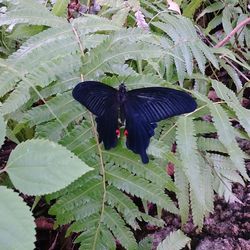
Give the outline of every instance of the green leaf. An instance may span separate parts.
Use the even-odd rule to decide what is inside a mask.
[[[183,15],[190,18],[193,18],[194,16],[195,11],[198,9],[203,2],[203,0],[192,0],[185,8],[183,11]]]
[[[193,219],[194,223],[201,229],[203,225],[203,218],[207,211],[205,200],[206,195],[201,176],[202,175],[201,166],[198,155],[197,144],[196,137],[194,137],[195,133],[194,128],[194,124],[192,118],[183,116],[184,117],[180,117],[177,123],[177,148],[180,154],[180,157],[182,161],[182,168],[189,182],[190,188],[190,196],[191,204]],[[187,201],[179,193],[179,197],[180,197],[183,204],[183,213],[182,218],[186,220],[186,214],[187,204],[186,206]],[[181,172],[179,170],[179,180],[177,184],[177,188],[181,187],[180,183],[183,176],[181,176]]]
[[[35,26],[35,25],[32,26],[24,24],[18,24],[13,31],[8,37],[14,40],[25,39],[31,38],[30,37],[35,35],[40,32],[42,32],[45,28],[44,26],[40,25]]]
[[[196,195],[196,197],[200,197],[200,188],[202,184],[201,185],[200,179],[200,175],[199,160],[197,154],[197,148],[196,139],[194,136],[195,133],[192,118],[183,116],[178,119],[177,126],[177,137],[176,135],[178,151],[180,152],[180,157],[182,161],[183,169],[190,183],[191,187]],[[200,201],[202,205],[202,198],[201,198]]]
[[[41,4],[37,1],[29,0],[19,0],[18,3],[13,3],[16,1],[12,1],[12,4],[6,13],[6,14],[2,15],[0,21],[0,26],[5,25],[23,23],[27,23],[35,25],[44,25],[54,27],[59,27],[67,22],[66,21],[65,19],[54,16],[45,6]]]
[[[207,35],[210,33],[211,29],[212,30],[221,24],[222,20],[222,14],[220,14],[216,16],[207,24],[207,27],[204,32],[206,36]]]
[[[184,172],[181,168],[181,163],[175,156],[172,152],[169,152],[167,157],[170,162],[172,162],[175,166],[175,170],[174,175],[175,179],[175,183],[178,191],[176,192],[176,196],[177,196],[180,213],[181,219],[182,224],[185,224],[187,222],[189,214],[190,207],[189,198],[189,183]]]
[[[34,249],[35,247],[34,243],[36,239],[35,236],[35,226],[34,219],[31,212],[29,208],[23,201],[21,197],[16,193],[11,190],[6,188],[7,187],[0,186],[0,215],[1,213],[0,220],[0,249],[17,249],[21,250]]]
[[[57,16],[65,16],[66,14],[67,6],[69,3],[69,1],[67,0],[57,0],[52,9],[52,13]]]
[[[223,60],[220,60],[220,63],[222,67],[226,70],[228,74],[232,79],[236,87],[238,93],[239,92],[240,92],[242,88],[242,83],[240,79],[238,74],[237,73],[234,69],[235,68],[231,67],[228,63],[227,65]]]
[[[126,192],[154,203],[159,205],[161,207],[173,213],[178,213],[178,209],[175,206],[171,199],[166,195],[164,193],[156,184],[151,183],[148,181],[142,178],[132,175],[127,171],[123,169],[116,169],[112,169],[107,171],[106,172],[107,181],[114,186]]]
[[[1,113],[0,114],[0,147],[1,147],[4,141],[6,134],[6,125],[3,117]]]
[[[128,14],[130,10],[130,8],[126,7],[124,8],[123,8],[117,11],[117,13],[115,13],[112,17],[112,21],[118,25],[120,25],[122,27],[124,24],[127,18]]]
[[[167,249],[175,250],[179,250],[183,249],[186,245],[187,244],[192,240],[184,234],[181,230],[177,230],[177,231],[172,232],[158,245],[157,250],[169,250]]]
[[[125,223],[121,218],[117,212],[109,207],[106,207],[104,211],[104,215],[103,222],[112,232],[115,237],[119,240],[122,246],[129,250],[137,249],[137,245],[133,235],[131,231],[126,227],[125,228]]]
[[[216,2],[212,4],[207,5],[209,6],[204,9],[203,10],[199,15],[196,20],[196,21],[206,14],[209,13],[215,12],[220,10],[224,8],[225,4],[221,2]]]
[[[72,153],[62,146],[53,142],[47,140],[33,139],[20,144],[11,152],[7,165],[7,172],[15,187],[25,194],[34,195],[42,195],[57,191],[65,187],[79,177],[92,169],[89,167]]]
[[[241,124],[244,128],[250,137],[250,111],[241,106],[241,105],[233,91],[232,91],[229,89],[222,83],[215,80],[213,80],[212,83],[212,85],[216,92],[218,96],[219,97],[224,100],[225,100],[229,107],[233,109],[238,117]]]
[[[213,117],[213,121],[218,133],[219,139],[224,146],[227,150],[230,157],[235,166],[246,179],[250,179],[249,178],[247,174],[244,162],[244,155],[242,151],[238,145],[235,138],[235,134],[234,130],[229,121],[229,118],[227,114],[221,106],[220,104],[211,102],[208,98],[204,96],[197,92],[195,92],[196,97],[205,102],[206,102],[210,110]]]

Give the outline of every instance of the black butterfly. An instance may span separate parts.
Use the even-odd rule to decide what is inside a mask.
[[[127,137],[126,142],[127,147],[135,153],[140,155],[143,163],[148,163],[149,159],[147,155],[146,150],[149,145],[150,139],[154,134],[154,130],[157,126],[156,122],[174,116],[194,111],[197,105],[193,98],[188,94],[182,91],[163,87],[152,87],[136,89],[130,91],[126,91],[126,86],[122,83],[117,90],[100,82],[92,81],[87,81],[77,84],[72,93],[74,98],[89,110],[96,116],[97,128],[99,136],[99,142],[103,141],[105,149],[107,150],[116,146],[119,134],[119,129],[120,125],[118,120],[120,119],[123,124],[125,120],[125,136]]]

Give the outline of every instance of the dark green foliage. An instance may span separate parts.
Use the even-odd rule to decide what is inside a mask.
[[[126,249],[137,249],[138,245],[132,231],[140,229],[139,224],[143,221],[160,227],[164,225],[163,221],[140,211],[133,201],[133,197],[138,197],[145,203],[152,202],[159,208],[180,215],[183,223],[187,221],[190,209],[195,224],[202,228],[204,216],[213,211],[213,202],[214,190],[228,200],[235,200],[232,190],[232,183],[236,181],[244,184],[243,178],[248,179],[243,159],[249,157],[240,149],[235,136],[249,139],[250,133],[249,110],[244,109],[239,102],[241,96],[234,93],[220,81],[215,81],[203,75],[207,69],[219,74],[219,69],[224,68],[238,91],[242,91],[242,83],[234,74],[237,70],[224,59],[228,58],[241,66],[245,70],[249,68],[245,60],[241,61],[227,48],[215,50],[202,41],[193,22],[188,18],[166,12],[166,7],[161,2],[153,4],[149,1],[142,1],[142,10],[147,18],[153,18],[150,22],[152,33],[132,26],[128,28],[124,27],[124,20],[134,24],[133,18],[121,7],[114,8],[114,1],[103,1],[113,10],[99,15],[86,15],[68,22],[65,18],[54,16],[66,13],[59,8],[51,12],[36,1],[17,0],[18,4],[9,4],[7,12],[0,20],[2,31],[6,31],[6,25],[16,24],[12,37],[20,39],[20,45],[15,52],[9,51],[4,54],[9,57],[0,60],[0,111],[7,123],[7,136],[18,140],[16,135],[25,127],[32,129],[36,138],[44,138],[61,144],[80,158],[82,162],[95,169],[82,176],[77,180],[58,192],[47,195],[47,201],[54,200],[49,212],[56,217],[57,225],[71,224],[67,233],[78,232],[80,236],[75,240],[81,244],[80,249],[116,249],[116,239]],[[195,97],[199,106],[196,111],[181,117],[176,117],[160,122],[149,148],[150,162],[146,166],[141,163],[139,157],[124,147],[124,137],[115,149],[107,151],[98,143],[93,116],[71,97],[71,89],[82,80],[98,80],[116,88],[124,80],[129,89],[151,86],[164,86],[182,89],[195,83],[195,90],[186,89]],[[231,16],[237,16],[237,22],[245,17],[245,13],[237,13],[229,6],[217,6],[200,14],[201,19],[206,13],[219,11],[220,20],[216,23],[222,23],[226,31],[231,31]],[[216,103],[206,97],[209,87],[213,87],[221,101]],[[243,46],[249,42],[249,30],[246,26],[238,42]],[[174,182],[166,172],[167,162],[175,163]],[[176,193],[178,207],[166,193],[166,189]],[[244,130],[244,134],[232,126],[231,120],[237,120]],[[208,35],[215,25],[210,22],[205,30]],[[176,152],[170,152],[174,143],[177,143]],[[23,37],[19,37],[22,29],[28,33]],[[175,86],[178,78],[182,87]],[[194,6],[192,10],[188,15],[198,8]],[[183,6],[187,8],[187,0]],[[244,56],[249,55],[243,50]],[[161,10],[165,12],[158,15]],[[141,242],[142,246],[147,243]]]

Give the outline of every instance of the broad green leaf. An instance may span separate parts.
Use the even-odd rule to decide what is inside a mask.
[[[187,244],[189,243],[191,239],[184,234],[181,230],[177,230],[177,231],[172,232],[158,245],[157,250],[169,250],[167,249],[175,250],[179,250],[183,249],[186,245]]]
[[[4,139],[6,135],[6,125],[3,117],[1,113],[0,114],[0,147],[1,147],[4,141]]]
[[[35,226],[34,219],[31,212],[29,208],[18,194],[7,188],[3,186],[0,186],[0,215],[1,213],[0,220],[0,249],[6,249],[30,250],[35,248],[34,241],[35,243]]]
[[[92,169],[72,153],[62,146],[51,141],[39,139],[32,139],[18,145],[11,153],[7,165],[7,171],[15,187],[25,194],[34,195],[42,195],[60,190],[68,185],[79,177]]]

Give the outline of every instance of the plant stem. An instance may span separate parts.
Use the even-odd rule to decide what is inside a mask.
[[[96,229],[95,232],[92,248],[94,250],[96,249],[96,246],[98,237],[100,230],[101,224],[103,219],[105,206],[106,196],[107,191],[106,190],[106,180],[104,164],[102,152],[101,148],[99,143],[98,136],[95,126],[93,116],[89,111],[89,114],[91,122],[93,132],[96,142],[100,159],[100,174],[102,177],[103,197],[101,203],[100,218]],[[79,34],[78,34],[76,29],[72,25],[72,28],[76,38],[81,52],[81,56],[83,57],[84,55],[84,51],[83,46],[81,42]],[[81,81],[83,81],[83,76],[81,73]]]
[[[248,24],[250,23],[250,17],[246,19],[241,22],[227,35],[224,39],[214,46],[214,48],[219,48],[223,46],[227,43],[228,43],[231,38],[242,28]]]

